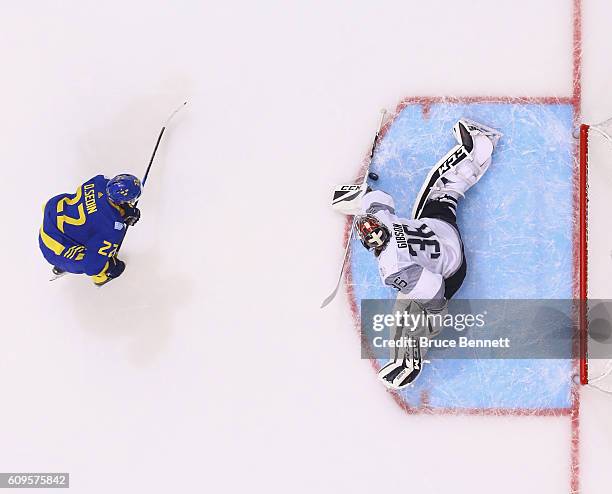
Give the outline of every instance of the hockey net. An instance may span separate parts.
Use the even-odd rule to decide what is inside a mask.
[[[579,182],[580,288],[579,298],[580,338],[580,380],[582,384],[589,385],[612,395],[612,224],[610,220],[612,188],[612,118],[601,123],[592,125],[582,124],[579,130],[580,152],[580,178]]]

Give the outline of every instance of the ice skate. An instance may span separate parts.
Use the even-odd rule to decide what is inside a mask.
[[[68,272],[59,268],[55,265],[52,270],[52,277],[48,280],[50,281],[54,281],[68,274]]]

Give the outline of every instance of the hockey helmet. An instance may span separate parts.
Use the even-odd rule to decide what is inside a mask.
[[[108,196],[115,204],[132,203],[140,197],[142,190],[141,181],[136,177],[129,174],[122,174],[114,177],[107,183],[106,190]]]
[[[361,242],[365,248],[371,251],[374,250],[382,250],[386,245],[390,237],[390,233],[387,227],[378,219],[374,215],[369,214],[356,217],[355,226],[356,232]]]

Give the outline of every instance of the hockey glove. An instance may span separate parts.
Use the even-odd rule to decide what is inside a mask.
[[[124,212],[124,223],[130,226],[134,226],[139,220],[141,215],[140,210],[136,207],[130,206],[129,204],[122,205]]]
[[[125,263],[122,261],[112,256],[109,260],[109,265],[107,269],[105,274],[106,274],[108,278],[112,279],[117,278],[122,274],[125,269]]]

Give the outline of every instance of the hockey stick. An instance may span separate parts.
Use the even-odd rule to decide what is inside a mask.
[[[164,122],[158,137],[153,151],[144,176],[141,182],[143,189],[145,185],[147,180],[158,149],[162,138],[165,132],[167,127],[172,119],[180,110],[184,108],[188,101],[185,101],[177,108],[170,114]],[[130,225],[126,225],[126,226],[123,238],[116,251],[115,256],[117,256],[122,245],[125,239],[129,226]],[[136,207],[139,201],[134,202],[134,207]]]
[[[353,237],[356,218],[356,216],[353,216],[352,222],[345,249],[337,282],[335,288],[329,296],[322,301],[321,308],[325,307],[335,298],[340,287],[345,266],[347,261],[351,243]],[[372,162],[386,113],[386,109],[381,109],[381,116],[378,127],[372,145],[370,154],[361,185],[362,188],[367,186],[367,181],[370,176],[369,170]],[[378,176],[373,173],[371,179],[377,180]]]
[[[156,143],[142,182],[142,187],[144,188],[159,145],[167,127],[172,119],[187,103],[187,101],[185,101],[177,108],[171,113],[165,121],[158,136]],[[138,203],[136,201],[135,205]]]

